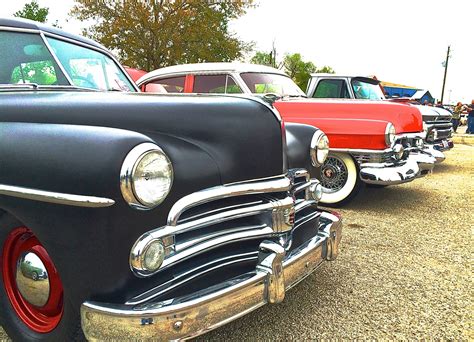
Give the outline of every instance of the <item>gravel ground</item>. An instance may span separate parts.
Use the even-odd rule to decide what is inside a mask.
[[[280,305],[267,305],[246,316],[200,338],[202,340],[220,340],[237,341],[338,338],[355,339],[437,339],[474,340],[474,293],[472,283],[473,266],[474,198],[474,146],[458,145],[448,153],[447,161],[435,168],[434,174],[408,184],[380,189],[366,189],[352,203],[341,210],[344,218],[344,229],[340,256],[335,262],[324,265],[321,269],[287,293],[286,299]],[[8,338],[0,327],[0,340]]]

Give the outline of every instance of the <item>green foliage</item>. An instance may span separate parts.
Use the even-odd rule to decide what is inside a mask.
[[[286,54],[280,65],[283,69],[303,91],[306,91],[307,85],[310,78],[310,74],[318,72],[323,73],[334,73],[334,70],[328,66],[324,66],[318,69],[314,63],[310,61],[308,62],[304,61],[300,53],[295,53],[293,54]],[[266,53],[258,50],[251,59],[251,63],[276,67],[277,64],[274,58],[272,58],[272,53]],[[273,50],[273,55],[276,55],[275,50]]]
[[[310,74],[315,72],[317,69],[313,62],[306,62],[302,60],[301,54],[297,53],[285,55],[283,62],[284,71],[288,74],[303,91],[305,91],[310,78]]]
[[[15,67],[12,73],[11,82],[9,82],[13,84],[22,83],[35,83],[41,85],[50,85],[56,83],[57,80],[55,72],[54,67],[51,61],[39,61],[35,62],[22,63],[20,66]]]
[[[122,63],[128,66],[148,70],[156,69],[170,65],[185,63],[231,61],[239,58],[252,47],[248,44],[239,40],[229,31],[228,24],[230,20],[237,18],[244,14],[247,8],[252,7],[252,1],[248,2],[239,1],[233,2],[188,1],[180,0],[169,1],[165,0],[146,1],[134,0],[112,1],[75,0],[75,5],[71,11],[71,15],[81,20],[90,20],[96,23],[83,31],[85,35],[98,41],[108,48],[117,52]]]
[[[259,51],[257,51],[253,57],[251,59],[251,63],[256,64],[270,66],[274,66],[274,60],[272,57],[272,53],[267,53]]]
[[[13,14],[13,16],[28,19],[39,22],[44,23],[46,22],[48,14],[49,14],[49,8],[45,7],[39,7],[39,6],[36,0],[31,1],[31,2],[24,5],[23,9],[18,11]]]
[[[323,73],[334,74],[335,72],[331,67],[327,66],[323,66],[323,67],[316,70],[317,73]]]

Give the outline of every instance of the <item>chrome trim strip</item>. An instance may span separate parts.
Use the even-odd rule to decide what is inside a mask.
[[[189,281],[218,269],[224,267],[234,264],[252,260],[256,260],[258,256],[258,251],[245,253],[229,256],[208,262],[199,266],[196,268],[175,276],[174,278],[144,293],[129,300],[124,304],[128,305],[136,305],[148,302],[161,295]]]
[[[45,45],[56,63],[59,67],[64,76],[67,80],[71,86],[74,86],[74,82],[72,80],[70,76],[66,71],[63,65],[57,56],[49,43],[46,38],[42,30],[41,32],[40,30],[39,34]]]
[[[290,179],[286,178],[261,182],[219,186],[199,191],[186,196],[177,201],[170,210],[167,221],[167,226],[176,226],[180,216],[183,212],[193,207],[216,200],[231,197],[243,195],[288,191],[291,185]]]
[[[389,153],[393,152],[393,149],[391,148],[387,148],[383,150],[360,149],[341,148],[330,148],[330,151],[335,152],[341,152],[354,153],[373,154],[378,154]]]
[[[267,226],[262,226],[264,227],[251,230],[247,230],[224,235],[196,244],[192,245],[186,249],[181,250],[179,254],[171,255],[163,261],[160,271],[167,268],[173,264],[187,259],[192,256],[198,255],[212,249],[217,246],[222,246],[237,241],[244,241],[273,235],[275,233],[271,227]],[[139,273],[139,275],[149,275],[144,272],[143,274]],[[175,246],[178,250],[179,245]]]
[[[23,187],[0,184],[0,195],[8,196],[25,199],[57,204],[74,206],[96,208],[113,206],[116,202],[111,199],[99,197],[70,194],[46,191]]]

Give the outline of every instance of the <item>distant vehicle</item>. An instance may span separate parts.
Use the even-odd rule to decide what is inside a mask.
[[[452,122],[452,115],[448,110],[441,108],[429,106],[423,106],[416,102],[412,102],[407,98],[398,98],[386,99],[385,95],[379,81],[368,77],[327,74],[319,73],[311,74],[311,78],[308,84],[307,95],[312,98],[331,98],[365,100],[380,101],[384,100],[401,103],[405,103],[415,107],[421,112],[423,119],[423,125],[425,146],[423,150],[435,157],[437,162],[441,162],[445,160],[445,155],[441,152],[451,149],[454,145],[451,139],[453,133]]]

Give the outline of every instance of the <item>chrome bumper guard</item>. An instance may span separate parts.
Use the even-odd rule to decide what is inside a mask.
[[[397,163],[368,163],[360,165],[360,173],[359,173],[361,180],[368,184],[385,185],[394,185],[409,182],[418,177],[421,173],[419,165],[416,159],[410,155],[407,160]]]
[[[186,339],[200,335],[225,324],[246,314],[268,303],[279,303],[284,299],[286,291],[294,286],[314,271],[325,261],[333,260],[337,257],[342,230],[342,223],[336,214],[322,211],[320,219],[320,226],[317,234],[298,248],[286,254],[284,247],[278,243],[266,240],[260,244],[256,270],[194,294],[158,303],[146,303],[135,306],[86,302],[81,306],[81,316],[82,328],[87,339],[93,341],[117,339],[124,340],[175,340]]]

